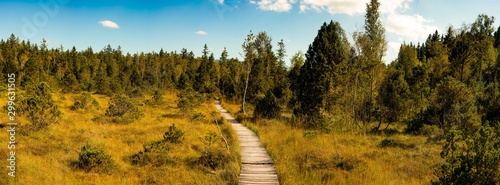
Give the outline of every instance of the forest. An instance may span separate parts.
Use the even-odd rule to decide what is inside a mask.
[[[92,117],[92,121],[115,124],[131,123],[149,113],[137,111],[133,99],[144,97],[154,97],[143,104],[155,104],[162,101],[162,94],[169,92],[178,92],[176,105],[192,118],[201,105],[215,99],[220,99],[229,106],[235,107],[231,111],[263,137],[272,124],[282,124],[283,129],[299,129],[301,138],[337,137],[333,141],[346,134],[354,140],[358,137],[381,137],[380,145],[402,149],[415,148],[391,137],[393,132],[405,137],[426,137],[416,145],[432,142],[440,148],[433,155],[440,157],[439,164],[434,163],[430,173],[426,173],[426,181],[435,184],[499,184],[500,178],[500,27],[494,28],[495,18],[487,15],[479,14],[474,22],[457,27],[450,26],[445,33],[430,33],[427,39],[420,43],[405,43],[401,45],[396,59],[386,65],[383,60],[388,46],[384,35],[385,31],[379,18],[379,2],[373,1],[367,5],[363,30],[352,33],[352,44],[339,23],[333,20],[320,25],[317,35],[311,42],[307,51],[291,54],[290,66],[286,66],[286,47],[283,40],[276,42],[265,32],[249,32],[246,38],[242,38],[242,58],[229,58],[225,50],[219,54],[212,53],[205,44],[201,57],[188,50],[130,53],[124,53],[119,46],[115,48],[109,45],[97,52],[91,47],[81,50],[74,48],[48,48],[46,40],[36,43],[20,39],[14,35],[0,41],[0,81],[7,82],[8,74],[15,73],[18,92],[15,108],[21,116],[26,118],[26,123],[22,123],[26,137],[48,129],[57,123],[61,126],[62,106],[50,95],[83,94],[71,105],[74,109],[90,106],[88,97],[95,96],[109,99],[109,106],[104,114]],[[325,159],[305,152],[302,157],[293,158],[310,171],[326,171],[331,168],[340,169],[352,173],[349,168],[338,164],[320,164],[313,161]],[[354,168],[371,165],[364,156],[354,159],[345,156],[338,158]],[[289,182],[286,174],[278,161],[277,168],[281,182]],[[174,139],[169,143],[177,143],[175,125],[167,138]],[[271,157],[280,159],[278,150],[270,148]],[[324,173],[318,182],[333,183]],[[280,147],[270,140],[267,147]],[[303,178],[317,178],[312,175]]]

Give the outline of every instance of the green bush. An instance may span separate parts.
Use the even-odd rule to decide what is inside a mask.
[[[217,169],[223,166],[228,162],[230,157],[228,153],[221,149],[220,148],[210,147],[210,148],[204,151],[203,150],[201,157],[198,159],[198,163],[213,170]]]
[[[99,121],[117,123],[129,123],[142,117],[144,115],[143,114],[139,109],[137,105],[131,99],[125,95],[118,95],[116,96],[115,96],[111,99],[110,104],[104,115],[105,116],[98,116],[93,119],[95,121]]]
[[[47,83],[43,82],[34,87],[29,87],[27,96],[20,100],[20,105],[18,111],[19,114],[25,116],[31,123],[30,129],[35,131],[40,130],[47,127],[51,124],[58,123],[61,117],[61,113],[51,95],[50,88]]]
[[[198,113],[194,114],[193,116],[191,116],[190,120],[193,121],[198,121],[205,122],[206,120],[206,115],[205,115],[202,113]]]
[[[106,153],[103,149],[98,148],[94,148],[94,147],[87,143],[87,144],[83,146],[80,152],[78,160],[77,165],[78,168],[87,172],[109,172],[115,168],[115,164],[110,155]]]
[[[280,113],[281,109],[277,101],[277,99],[271,91],[268,91],[265,97],[258,102],[255,108],[254,115],[255,118],[263,117],[269,119],[278,118],[282,115]]]
[[[303,135],[305,138],[315,138],[317,135],[315,131],[305,131]]]
[[[415,144],[407,144],[403,142],[395,140],[395,139],[388,137],[386,138],[385,138],[380,142],[379,146],[384,148],[387,147],[397,147],[405,149],[414,148],[415,146]]]
[[[160,166],[168,164],[173,164],[175,161],[172,160],[169,155],[169,152],[171,149],[170,145],[164,140],[160,140],[162,141],[155,141],[150,143],[143,146],[143,150],[131,156],[130,158],[133,165],[138,165],[142,166],[146,165],[151,164],[155,166]]]
[[[100,105],[99,104],[96,99],[91,96],[90,93],[86,92],[73,98],[74,103],[73,104],[70,108],[72,110],[77,110],[81,109],[86,110],[93,108],[99,108]]]
[[[384,138],[380,143],[379,145],[382,147],[394,147],[398,146],[398,143],[392,138]]]
[[[178,99],[177,102],[177,106],[182,114],[185,115],[190,115],[194,112],[194,108],[199,106],[205,101],[205,97],[201,94],[191,88],[188,88],[183,90],[177,95]]]
[[[146,100],[145,104],[152,106],[157,106],[164,105],[165,103],[165,102],[161,93],[159,90],[156,90],[154,93],[154,94],[151,100]]]
[[[152,142],[143,146],[143,150],[135,154],[130,157],[131,163],[135,165],[140,165],[142,166],[150,164],[156,166],[160,166],[168,164],[173,164],[176,162],[169,156],[169,152],[172,148],[172,144],[181,143],[183,139],[184,132],[178,128],[174,124],[169,127],[168,131],[164,132],[163,140],[157,141]]]
[[[183,139],[184,132],[175,126],[175,124],[174,124],[169,127],[168,131],[165,132],[163,137],[165,141],[169,142],[170,143],[181,143]]]
[[[500,184],[500,129],[495,129],[488,126],[483,126],[472,135],[464,135],[463,132],[453,129],[447,135],[446,143],[443,146],[443,150],[441,153],[441,157],[445,158],[446,162],[439,167],[436,171],[439,181],[432,183],[435,184]]]

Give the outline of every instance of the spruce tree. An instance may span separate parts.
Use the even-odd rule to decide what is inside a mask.
[[[339,86],[342,80],[341,77],[348,58],[349,45],[343,29],[338,22],[331,21],[329,24],[325,23],[322,25],[316,37],[306,53],[306,60],[300,71],[300,80],[297,93],[298,97],[299,107],[295,110],[295,114],[299,116],[320,116],[323,110],[327,109],[327,99],[338,96],[335,91]]]

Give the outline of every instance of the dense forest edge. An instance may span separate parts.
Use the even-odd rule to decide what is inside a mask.
[[[362,134],[387,134],[393,132],[417,137],[429,136],[426,142],[433,142],[442,145],[440,155],[442,162],[433,167],[433,173],[429,180],[435,184],[469,183],[482,184],[500,184],[500,27],[494,28],[495,18],[482,14],[472,23],[456,28],[450,26],[445,33],[431,33],[423,43],[405,43],[401,45],[397,58],[387,65],[382,61],[387,49],[387,42],[384,35],[385,30],[379,18],[379,1],[373,0],[367,4],[364,29],[351,34],[354,42],[350,43],[341,25],[335,21],[323,24],[306,52],[298,52],[292,55],[289,67],[285,65],[286,47],[283,40],[277,42],[277,49],[273,47],[273,39],[265,32],[249,33],[242,43],[243,59],[229,58],[225,49],[217,58],[205,44],[202,56],[197,57],[185,48],[180,51],[165,51],[129,54],[109,45],[97,52],[90,47],[84,50],[58,48],[48,48],[46,40],[38,44],[22,40],[12,34],[7,40],[0,40],[0,81],[7,82],[8,74],[15,74],[18,91],[15,110],[28,121],[23,126],[27,135],[42,132],[53,124],[60,122],[62,113],[51,94],[80,94],[73,105],[75,109],[84,109],[92,104],[92,97],[99,96],[108,97],[109,104],[104,114],[92,117],[92,121],[101,123],[124,124],[131,123],[149,114],[139,110],[136,99],[152,98],[143,105],[157,105],[165,92],[176,92],[178,100],[171,106],[178,106],[185,117],[196,119],[196,110],[208,100],[219,99],[232,108],[228,109],[258,132],[269,126],[259,124],[280,122],[281,127],[301,129],[305,138],[349,133]],[[178,142],[175,138],[182,132],[169,127],[171,137],[165,133],[164,139],[143,149],[165,150]],[[412,148],[387,137],[380,145]],[[234,159],[218,152],[209,144],[204,151],[227,160]],[[206,171],[219,169],[215,164],[205,164]],[[101,152],[86,145],[81,151]],[[284,174],[277,167],[281,182],[287,182]],[[217,137],[218,131],[206,135],[207,140]],[[228,181],[233,182],[235,177],[227,172]],[[205,112],[200,119],[212,113]],[[137,160],[147,160],[136,155]],[[7,91],[7,86],[1,86],[2,90]],[[218,149],[226,147],[222,142]]]

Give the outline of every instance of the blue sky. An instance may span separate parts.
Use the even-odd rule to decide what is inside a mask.
[[[83,50],[90,46],[97,52],[109,44],[115,48],[121,45],[122,51],[132,53],[158,51],[162,48],[167,51],[180,50],[184,48],[194,51],[197,56],[201,55],[203,45],[207,44],[216,57],[219,57],[224,47],[228,50],[230,57],[237,57],[241,59],[241,45],[251,29],[255,33],[265,30],[273,39],[274,48],[282,38],[285,42],[288,58],[299,50],[305,52],[316,35],[321,24],[332,20],[340,22],[351,42],[353,32],[363,30],[365,7],[368,0],[190,0],[110,0],[106,1],[96,0],[42,0],[38,1],[18,0],[0,0],[0,38],[5,40],[13,33],[20,38],[38,43],[44,38],[48,41],[49,47],[58,47],[62,44],[66,49],[76,46],[78,50]],[[493,0],[468,1],[464,0],[381,0],[381,18],[386,30],[389,47],[385,60],[387,64],[396,58],[399,45],[403,42],[423,42],[429,33],[445,31],[450,24],[457,28],[473,22],[480,13],[500,18],[500,2]],[[500,20],[496,20],[495,29],[499,26]]]

